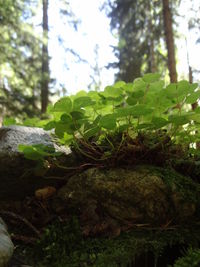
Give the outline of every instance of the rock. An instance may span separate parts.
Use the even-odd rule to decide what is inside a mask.
[[[40,128],[27,127],[21,126],[11,126],[7,127],[1,127],[0,130],[0,200],[11,199],[22,199],[26,196],[32,194],[39,188],[47,186],[55,186],[57,183],[57,181],[52,179],[44,179],[35,175],[31,171],[37,162],[25,159],[22,153],[18,151],[19,144],[31,145],[36,144],[41,144],[53,147],[57,150],[64,153],[65,161],[71,161],[73,157],[72,158],[71,150],[67,148],[59,147],[54,141],[50,133]]]
[[[186,221],[194,215],[196,208],[196,202],[189,199],[184,199],[184,195],[179,192],[180,189],[176,183],[176,179],[186,179],[188,184],[194,184],[189,177],[183,177],[173,171],[170,173],[163,169],[157,168],[150,166],[138,166],[138,167],[126,169],[119,168],[113,169],[100,169],[92,168],[70,178],[66,185],[59,190],[55,200],[56,204],[60,198],[60,205],[63,201],[65,207],[75,210],[80,213],[83,227],[87,225],[91,225],[91,232],[97,224],[106,223],[111,219],[120,226],[126,228],[133,226],[136,224],[161,225],[173,221]],[[172,180],[167,183],[165,177]],[[199,185],[193,185],[200,190]],[[195,194],[194,190],[189,193]],[[191,190],[187,188],[185,190]]]
[[[31,145],[36,144],[42,144],[48,146],[55,147],[56,151],[60,151],[66,154],[68,154],[71,152],[70,149],[56,145],[53,139],[50,135],[50,132],[46,131],[41,128],[33,127],[29,127],[13,125],[14,126],[5,127],[1,127],[0,130],[0,155],[8,155],[13,156],[16,154],[21,154],[18,150],[18,145],[21,144]]]
[[[7,228],[5,224],[1,218],[0,216],[0,267],[6,267],[9,261],[12,256],[14,250],[14,246],[7,231]]]

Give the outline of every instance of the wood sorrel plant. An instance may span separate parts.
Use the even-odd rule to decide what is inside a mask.
[[[125,151],[132,151],[132,156],[141,158],[146,153],[162,150],[169,146],[178,145],[184,146],[190,154],[199,154],[199,150],[195,148],[195,143],[200,142],[199,125],[200,127],[200,106],[193,110],[190,105],[199,100],[200,96],[200,91],[197,83],[191,84],[185,80],[165,86],[164,81],[160,80],[160,75],[155,73],[153,74],[149,73],[131,83],[126,83],[122,81],[118,81],[114,85],[105,87],[104,91],[99,92],[93,91],[86,92],[81,91],[74,95],[61,98],[49,111],[52,117],[44,127],[47,130],[55,129],[55,134],[63,145],[69,145],[91,160],[102,161],[106,159],[120,157],[120,155],[126,155]]]

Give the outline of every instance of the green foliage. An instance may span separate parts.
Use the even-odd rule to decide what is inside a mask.
[[[55,148],[53,147],[49,147],[42,144],[32,145],[33,146],[25,145],[22,144],[18,146],[19,151],[24,153],[25,158],[32,160],[42,160],[47,157],[52,156],[57,156],[61,154],[60,152],[55,152]]]
[[[175,262],[174,267],[196,267],[200,266],[200,249],[194,249],[190,248],[187,252],[185,256],[181,258],[180,258]]]
[[[101,92],[92,91],[88,92],[82,91],[74,95],[62,98],[53,105],[48,111],[52,119],[41,121],[31,119],[35,127],[38,123],[46,130],[55,129],[55,134],[61,144],[68,145],[84,157],[94,161],[104,162],[109,159],[120,161],[120,157],[126,159],[129,164],[128,159],[132,158],[131,164],[146,158],[155,158],[155,162],[162,159],[166,162],[175,157],[177,158],[192,155],[199,156],[199,150],[195,148],[195,144],[200,141],[200,125],[199,108],[192,110],[191,105],[187,102],[192,102],[191,98],[196,101],[200,98],[200,91],[197,84],[191,84],[186,81],[181,81],[175,84],[171,84],[165,87],[163,82],[160,78],[160,74],[153,74],[149,73],[131,83],[127,83],[120,81],[111,86],[108,86]],[[43,156],[36,154],[35,148],[31,150],[34,155],[32,157],[29,149],[29,158],[35,159],[39,159]],[[20,148],[27,154],[28,149]],[[26,120],[28,124],[31,120]]]
[[[180,144],[190,148],[190,152],[194,154],[193,144],[199,141],[200,136],[198,132],[200,119],[199,118],[199,108],[193,111],[190,105],[194,100],[197,101],[200,97],[200,91],[197,84],[191,84],[186,81],[181,81],[176,84],[171,84],[164,88],[164,82],[160,78],[160,74],[153,74],[149,73],[131,83],[126,83],[121,81],[111,86],[107,86],[102,92],[91,91],[87,93],[83,91],[71,96],[62,98],[55,104],[51,110],[52,119],[46,124],[45,129],[55,129],[55,133],[62,144],[69,145],[78,148],[81,153],[80,143],[89,147],[92,140],[99,147],[103,146],[101,140],[107,140],[109,144],[109,149],[115,147],[116,143],[113,143],[111,136],[117,135],[121,136],[121,140],[128,136],[133,139],[145,134],[147,136],[154,136],[154,140],[152,146],[160,142],[168,136],[170,141],[174,144]],[[105,153],[101,156],[105,158]]]
[[[160,266],[157,264],[159,260],[169,247],[180,245],[180,247],[187,246],[195,246],[199,241],[199,232],[198,228],[194,227],[190,229],[173,229],[164,231],[148,229],[137,229],[124,233],[119,236],[114,238],[96,237],[85,237],[82,235],[79,223],[77,217],[73,217],[65,222],[56,221],[47,228],[45,230],[42,239],[38,241],[36,245],[29,250],[30,257],[37,262],[37,266],[66,267],[118,267],[127,267],[136,262],[137,257],[141,255],[148,258],[149,253],[152,255],[155,266]],[[185,265],[175,265],[176,267]]]

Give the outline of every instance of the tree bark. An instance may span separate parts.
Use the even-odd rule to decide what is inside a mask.
[[[162,0],[163,4],[163,12],[164,26],[166,42],[167,49],[168,55],[168,65],[170,80],[170,82],[175,83],[177,82],[177,77],[176,64],[175,55],[174,40],[172,22],[172,16],[171,11],[169,5],[169,0]]]
[[[44,113],[46,112],[47,107],[49,99],[49,64],[48,45],[48,0],[43,0],[43,36],[42,55],[42,72],[41,91],[41,112]]]

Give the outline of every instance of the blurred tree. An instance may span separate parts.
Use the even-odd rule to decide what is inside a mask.
[[[0,75],[0,87],[1,105],[6,115],[18,114],[31,116],[39,112],[38,103],[39,96],[38,91],[38,84],[40,80],[40,71],[41,65],[40,61],[41,53],[41,45],[42,41],[38,35],[34,31],[34,25],[31,21],[34,14],[34,7],[35,9],[38,1],[18,0],[13,1],[11,0],[1,0],[0,3]]]
[[[49,100],[49,81],[50,77],[49,70],[49,64],[48,45],[48,29],[49,31],[48,22],[48,0],[44,0],[42,1],[43,5],[43,22],[42,26],[43,30],[43,35],[42,54],[42,70],[41,89],[41,112],[44,113],[46,112],[47,107]]]
[[[166,45],[168,54],[168,65],[170,80],[170,82],[177,82],[177,78],[176,63],[175,54],[174,39],[172,21],[172,14],[171,12],[169,0],[162,0],[163,6],[163,13],[164,25],[166,41]]]
[[[158,71],[159,65],[165,63],[165,57],[163,53],[160,40],[164,37],[162,11],[162,5],[160,1],[140,0],[116,0],[107,2],[107,11],[108,15],[111,19],[111,29],[117,33],[119,41],[118,47],[113,48],[118,59],[118,63],[112,63],[108,66],[120,68],[116,78],[124,80],[128,82],[141,75],[141,72],[153,72]]]
[[[118,59],[118,62],[109,64],[109,67],[114,67],[119,69],[119,71],[116,78],[124,80],[128,82],[141,75],[141,73],[163,71],[168,66],[170,78],[171,82],[176,82],[177,78],[175,54],[174,39],[172,23],[174,22],[172,17],[176,15],[176,10],[181,0],[174,0],[173,3],[168,0],[157,1],[155,0],[107,0],[106,4],[103,5],[106,6],[108,15],[111,19],[111,28],[116,36],[117,34],[119,41],[118,46],[113,48]],[[172,4],[174,9],[172,14]]]
[[[200,19],[199,15],[200,11],[200,5],[199,1],[192,0],[190,4],[190,15],[188,21],[188,27],[189,33],[192,33],[196,35],[197,36],[196,43],[196,44],[200,45]],[[199,67],[197,70],[193,65],[193,68],[190,66],[192,70],[192,72],[194,76],[198,81],[199,79],[199,75],[200,71]]]
[[[189,18],[187,18],[188,28],[188,33],[190,34],[191,32],[196,33],[198,37],[197,36],[196,44],[200,44],[200,19],[198,15],[200,11],[200,3],[197,1],[192,1],[191,4],[189,12]],[[189,76],[189,80],[191,83],[194,82],[194,77],[197,72],[199,75],[199,70],[195,69],[192,66],[190,60],[190,55],[188,47],[188,42],[186,36],[185,38],[187,55],[188,70]],[[196,102],[192,104],[192,108],[193,110],[197,108],[198,106],[198,102]]]
[[[103,68],[99,65],[99,46],[100,45],[96,44],[94,50],[94,54],[95,56],[94,61],[95,61],[93,66],[91,66],[91,68],[93,71],[94,72],[90,75],[91,81],[91,82],[88,86],[88,88],[92,90],[99,91],[101,87],[102,83],[101,82],[101,72]]]
[[[48,12],[49,0],[0,0],[0,112],[8,116],[15,115],[23,117],[27,115],[31,117],[45,112],[51,95],[50,88],[52,81],[50,76],[49,65],[50,58],[48,52]],[[62,19],[67,18],[67,23],[72,24],[76,31],[79,22],[70,8],[68,1],[64,0],[57,0]],[[68,49],[68,51],[79,59],[79,55],[72,50],[74,49]]]

